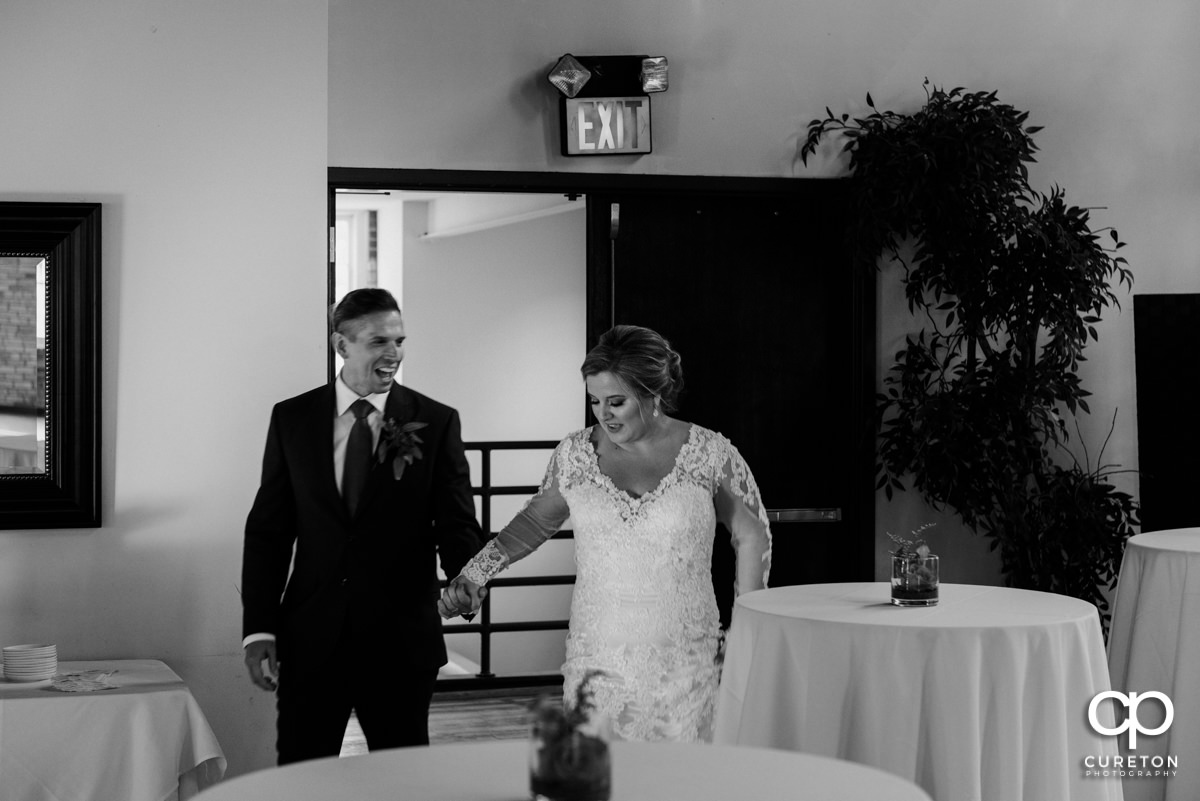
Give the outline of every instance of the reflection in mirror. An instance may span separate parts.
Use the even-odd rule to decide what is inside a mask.
[[[45,438],[46,408],[46,260],[42,256],[0,256],[0,474],[44,474],[46,470]]]
[[[0,200],[0,529],[82,528],[100,526],[100,352],[101,204],[86,202],[29,202]]]

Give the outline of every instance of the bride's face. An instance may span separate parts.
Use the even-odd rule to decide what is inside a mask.
[[[586,378],[585,382],[592,411],[598,423],[613,443],[618,445],[636,441],[645,436],[650,426],[652,406],[648,398],[645,403],[611,372],[603,372]]]

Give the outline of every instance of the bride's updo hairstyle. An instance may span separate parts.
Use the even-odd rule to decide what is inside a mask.
[[[642,398],[659,398],[661,411],[668,413],[674,411],[684,384],[680,356],[660,334],[648,328],[630,325],[617,325],[602,335],[597,344],[586,356],[581,368],[583,379],[608,371]]]

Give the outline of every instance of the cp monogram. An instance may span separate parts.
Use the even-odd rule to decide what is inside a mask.
[[[1173,720],[1174,712],[1172,701],[1163,693],[1156,691],[1142,693],[1132,692],[1128,695],[1112,690],[1099,693],[1091,701],[1088,708],[1088,720],[1094,730],[1101,735],[1116,736],[1128,729],[1128,750],[1136,749],[1137,733],[1141,733],[1150,736],[1161,734],[1169,728]],[[1099,703],[1108,698],[1118,701],[1129,710],[1127,718],[1116,728],[1109,728],[1102,725],[1096,716]],[[1165,711],[1165,718],[1162,724],[1154,729],[1147,729],[1141,725],[1138,716],[1138,707],[1141,702],[1149,698],[1156,699],[1162,703]]]

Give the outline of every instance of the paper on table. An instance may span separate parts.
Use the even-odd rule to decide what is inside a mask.
[[[91,670],[87,671],[62,674],[54,676],[51,682],[52,689],[63,692],[87,692],[114,689],[118,686],[108,681],[109,677],[118,671]]]

